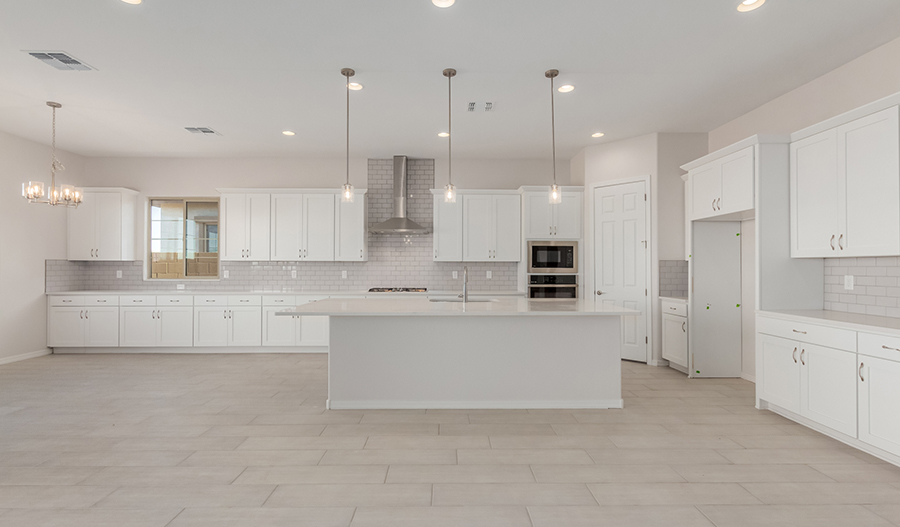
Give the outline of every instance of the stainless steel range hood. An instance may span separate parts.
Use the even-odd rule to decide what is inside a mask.
[[[426,234],[430,231],[411,220],[407,217],[408,179],[408,158],[404,156],[393,156],[393,217],[388,220],[375,225],[369,229],[369,233],[380,234]]]

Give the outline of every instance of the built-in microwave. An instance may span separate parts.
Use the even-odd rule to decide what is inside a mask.
[[[578,242],[572,241],[528,241],[528,273],[557,273],[576,274],[578,270]]]
[[[573,275],[531,275],[529,278],[528,295],[529,299],[574,299],[578,298],[578,293],[577,276]]]

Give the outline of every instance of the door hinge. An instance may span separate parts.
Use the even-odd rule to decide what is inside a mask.
[[[648,292],[646,288],[645,291],[645,296],[647,296]]]
[[[645,344],[648,344],[648,338],[649,337],[645,336]]]

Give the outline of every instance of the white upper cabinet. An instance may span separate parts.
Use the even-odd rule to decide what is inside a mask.
[[[337,211],[335,215],[334,239],[334,261],[366,261],[368,257],[367,198],[366,193],[357,191],[352,202],[341,202],[340,197],[336,198]]]
[[[221,216],[224,220],[223,227],[223,238],[224,244],[221,254],[221,261],[267,261],[271,258],[269,253],[270,237],[270,194],[243,193],[239,194],[221,194],[221,206],[224,210]]]
[[[462,219],[463,203],[463,198],[458,198],[456,202],[448,203],[444,201],[443,192],[434,194],[434,234],[433,239],[434,261],[440,261],[459,262],[463,260],[463,223]]]
[[[84,202],[76,208],[70,208],[67,212],[67,260],[122,261],[135,260],[135,221],[137,192],[127,189],[112,188],[106,189],[84,189]]]
[[[518,194],[493,195],[489,194],[462,195],[463,203],[463,262],[493,262],[497,261],[516,262],[521,260],[521,200]]]
[[[539,192],[527,191],[523,194],[524,222],[525,239],[580,239],[582,234],[583,212],[583,192],[563,190],[562,195],[562,203],[550,205],[547,192]]]
[[[750,146],[719,159],[715,159],[704,165],[690,170],[691,190],[691,219],[696,220],[751,210],[754,209],[754,156],[755,148]]]
[[[335,194],[272,194],[271,227],[271,253],[273,261],[333,261],[335,245]]]
[[[898,106],[889,108],[798,140],[791,144],[791,220],[793,257],[863,257],[900,255],[900,122],[898,118]]]

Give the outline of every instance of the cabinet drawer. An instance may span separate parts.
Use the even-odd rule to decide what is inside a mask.
[[[120,306],[128,306],[132,305],[139,306],[156,306],[156,296],[150,295],[127,295],[125,296],[120,296],[119,299]]]
[[[194,305],[197,306],[223,305],[227,305],[228,301],[228,297],[223,295],[194,295]]]
[[[259,306],[262,304],[261,300],[261,296],[253,295],[228,295],[228,306],[246,306],[250,305],[255,306]]]
[[[194,297],[190,295],[162,295],[157,297],[157,305],[161,306],[172,305],[185,305],[189,306],[193,304]]]
[[[291,306],[295,305],[296,299],[295,295],[268,295],[263,297],[263,305],[268,306]]]
[[[881,358],[894,361],[900,361],[900,337],[887,336],[858,332],[858,353],[869,356]]]
[[[684,317],[688,316],[687,315],[687,305],[684,303],[665,300],[661,300],[662,313]]]
[[[83,306],[85,298],[84,296],[76,296],[51,296],[49,300],[50,302],[50,306]]]
[[[757,331],[761,333],[847,351],[856,352],[857,335],[855,331],[835,328],[800,322],[796,322],[760,316],[757,321]]]
[[[119,296],[101,295],[96,295],[94,296],[88,296],[84,297],[84,305],[89,306],[111,306],[113,307],[118,306],[119,300]]]

